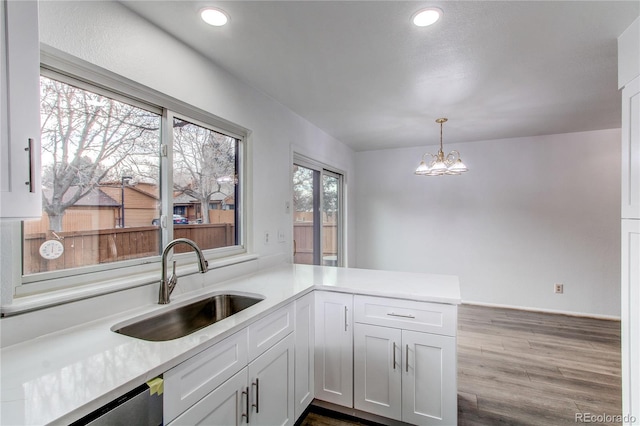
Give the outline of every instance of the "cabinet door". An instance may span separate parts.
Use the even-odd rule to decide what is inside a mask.
[[[244,329],[203,351],[168,371],[164,375],[165,389],[163,399],[163,410],[165,422],[169,422],[207,395],[247,365],[247,331]]]
[[[402,407],[401,402],[401,342],[401,330],[393,328],[355,323],[354,328],[354,408],[393,419],[401,420]]]
[[[236,426],[247,423],[251,420],[246,418],[248,406],[249,390],[247,385],[248,381],[248,374],[246,367],[213,391],[208,394],[201,400],[183,413],[168,425],[175,426],[186,426],[201,425],[218,426],[222,425],[229,426]]]
[[[295,417],[299,418],[314,398],[314,321],[315,312],[313,291],[295,301],[295,363],[294,368],[295,388],[294,392],[295,398]]]
[[[457,424],[456,339],[452,337],[402,330],[403,375],[402,380],[402,396],[403,402],[402,421],[415,424],[436,425],[448,425]]]
[[[293,425],[295,421],[294,414],[294,360],[293,356],[295,339],[293,333],[289,335],[275,345],[249,364],[249,370],[251,403],[250,424],[255,425]]]
[[[621,311],[622,319],[622,330],[621,334],[622,342],[622,403],[623,413],[634,416],[638,418],[640,414],[640,366],[637,361],[640,357],[640,314],[638,310],[640,303],[640,220],[622,220],[622,268],[621,272],[622,286],[622,307]]]
[[[622,92],[622,125],[621,130],[622,146],[622,218],[632,218],[636,219],[640,218],[640,77],[636,77],[633,81],[626,85]]]
[[[3,200],[0,204],[0,218],[41,218],[40,144],[40,87],[39,83],[40,61],[38,26],[38,4],[36,0],[20,1],[3,1],[1,6],[3,34],[2,41],[2,85],[0,92],[2,99],[0,110],[1,117],[0,130],[0,196]]]
[[[290,303],[261,319],[255,322],[248,327],[249,343],[249,361],[254,359],[283,338],[294,331],[294,303]]]
[[[352,315],[353,295],[347,294],[321,291],[316,293],[315,358],[315,398],[347,407],[353,407],[353,344]]]

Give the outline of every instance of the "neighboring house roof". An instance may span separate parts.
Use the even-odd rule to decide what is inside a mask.
[[[198,200],[197,200],[190,196],[183,193],[181,193],[177,195],[174,195],[173,199],[173,203],[174,205],[179,204],[177,205],[184,204],[189,204],[198,203]]]
[[[90,206],[113,207],[119,207],[120,203],[98,188],[93,188],[84,196],[75,202],[73,206]],[[68,202],[74,195],[77,187],[70,187],[63,196],[63,202]],[[46,199],[50,200],[52,196],[52,189],[43,189],[43,194]]]
[[[174,205],[179,205],[199,203],[197,199],[183,193],[174,196],[173,201]],[[213,202],[220,202],[224,201],[224,203],[229,204],[233,204],[234,200],[234,196],[228,196],[221,193],[216,193],[211,196],[210,201]]]
[[[133,185],[126,184],[125,187],[128,191],[134,191],[154,199],[159,200],[158,191],[157,185],[145,183],[137,183]],[[101,188],[118,189],[116,190],[120,191],[123,185],[119,182],[101,182],[100,185]]]

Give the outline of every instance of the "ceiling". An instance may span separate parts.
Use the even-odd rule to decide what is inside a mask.
[[[620,127],[620,94],[617,88],[617,36],[640,15],[640,1],[274,1],[122,1],[127,7],[282,104],[357,151],[418,146],[439,143],[438,117],[450,118],[444,129],[444,144],[592,130]],[[444,11],[443,18],[433,26],[418,28],[409,21],[412,15],[421,8],[435,5]],[[231,17],[227,26],[215,28],[202,23],[197,13],[204,5],[222,8]]]

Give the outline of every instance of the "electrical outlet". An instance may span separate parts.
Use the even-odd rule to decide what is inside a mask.
[[[265,244],[269,244],[270,242],[270,236],[269,231],[265,231],[264,234],[264,242]]]
[[[287,201],[285,203],[285,213],[288,214],[290,213],[290,203],[291,202]]]
[[[554,293],[559,294],[563,294],[563,284],[555,284],[554,287]]]

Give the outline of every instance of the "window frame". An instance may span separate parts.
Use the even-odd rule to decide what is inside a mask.
[[[79,87],[161,115],[160,148],[160,191],[161,205],[160,214],[171,218],[173,213],[172,196],[172,145],[173,139],[172,124],[174,115],[238,140],[237,174],[239,179],[236,202],[237,236],[236,245],[202,250],[210,264],[210,269],[247,260],[247,256],[256,257],[250,254],[248,221],[251,215],[247,201],[248,163],[250,159],[248,143],[249,130],[184,102],[45,45],[41,45],[41,75]],[[2,277],[12,276],[13,297],[36,295],[47,297],[46,293],[62,290],[74,292],[80,295],[110,292],[149,284],[160,274],[160,255],[62,270],[26,275],[22,275],[22,221],[9,225],[12,243],[1,250],[4,256],[11,249],[13,261],[12,271],[5,271]],[[174,254],[174,260],[181,260],[182,276],[197,272],[195,259],[188,253]],[[167,220],[167,227],[160,227],[161,248],[173,239],[173,221]],[[3,298],[2,305],[6,305],[8,301]],[[18,234],[20,239],[14,242]],[[16,246],[19,250],[16,256]],[[3,284],[3,291],[7,290]]]
[[[314,220],[314,232],[318,232],[318,239],[314,238],[314,244],[320,244],[320,253],[315,253],[316,249],[314,246],[314,256],[320,256],[318,265],[322,266],[322,245],[324,228],[321,220],[323,199],[322,182],[325,175],[338,179],[339,185],[338,201],[340,208],[337,218],[338,222],[337,231],[337,245],[338,251],[337,262],[337,266],[346,266],[345,242],[346,212],[345,198],[346,186],[346,173],[340,169],[310,158],[294,151],[291,166],[292,168],[290,181],[293,182],[293,167],[296,165],[306,168],[318,173],[318,181],[319,189],[317,195],[314,190],[314,205],[317,203],[319,207],[317,213],[314,208],[314,215],[317,215],[320,220]],[[316,224],[319,229],[316,231]],[[292,263],[295,263],[292,256]]]

